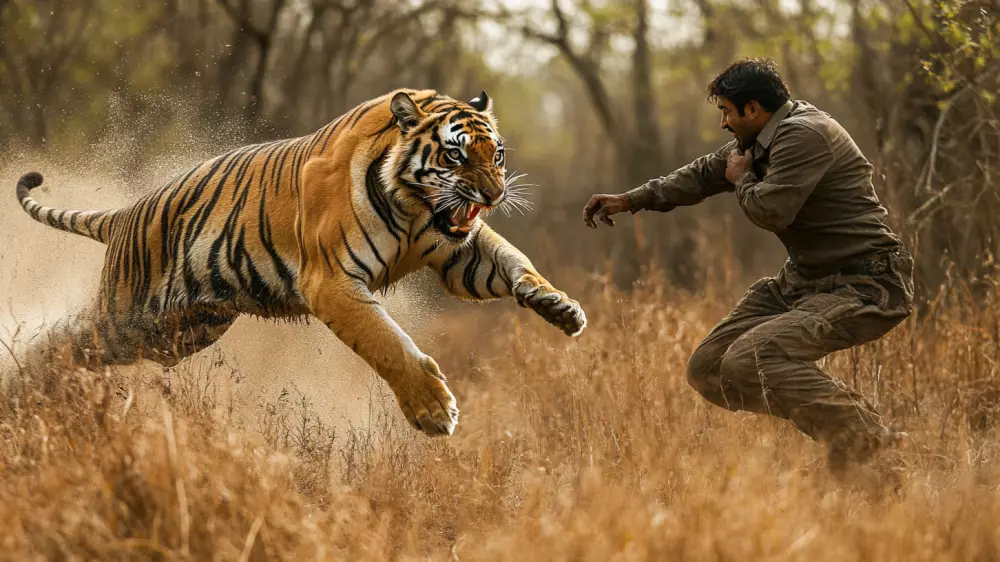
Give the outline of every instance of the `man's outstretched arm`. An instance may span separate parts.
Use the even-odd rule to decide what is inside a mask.
[[[728,143],[715,152],[698,158],[668,175],[652,179],[643,185],[621,194],[595,194],[584,208],[583,218],[585,223],[592,228],[596,228],[595,218],[613,227],[614,222],[609,215],[626,211],[634,213],[643,210],[666,212],[680,206],[689,206],[699,203],[708,197],[724,191],[733,191],[734,185],[726,177],[726,171],[728,154],[738,145],[735,140]]]
[[[632,210],[649,210],[665,212],[679,206],[688,206],[698,204],[706,198],[724,191],[731,191],[735,188],[725,175],[728,154],[738,146],[735,140],[722,147],[717,151],[698,158],[668,175],[652,179],[645,184],[627,192]]]

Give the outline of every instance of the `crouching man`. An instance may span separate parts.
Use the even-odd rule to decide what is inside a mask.
[[[707,401],[733,411],[743,410],[785,418],[807,435],[828,445],[830,466],[837,472],[854,463],[865,463],[901,435],[887,428],[878,412],[856,390],[824,373],[814,362],[829,354],[878,339],[911,315],[913,260],[884,221],[887,215],[872,186],[872,167],[848,133],[829,115],[804,101],[792,100],[771,59],[750,59],[734,63],[709,84],[708,94],[722,112],[721,125],[736,139],[666,176],[621,194],[595,194],[586,205],[582,216],[588,227],[596,228],[598,220],[613,227],[612,214],[645,210],[668,212],[678,207],[694,205],[715,194],[732,192],[746,217],[757,226],[777,234],[789,257],[775,276],[757,280],[695,350],[688,363],[688,381]]]

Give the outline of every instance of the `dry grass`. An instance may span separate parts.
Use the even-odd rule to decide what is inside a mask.
[[[427,441],[401,425],[396,410],[374,408],[372,427],[335,433],[294,397],[260,407],[253,424],[237,423],[206,373],[179,374],[167,394],[160,379],[66,371],[13,384],[0,405],[0,551],[7,560],[519,560],[991,560],[1000,557],[1000,469],[996,468],[998,324],[1000,309],[994,295],[976,303],[958,287],[942,293],[926,310],[878,343],[830,357],[830,371],[856,384],[912,436],[903,496],[873,496],[836,482],[823,471],[822,450],[781,421],[712,409],[685,384],[686,355],[738,294],[689,296],[677,293],[653,279],[627,299],[598,284],[582,290],[591,325],[584,338],[571,341],[525,311],[516,310],[498,322],[492,308],[466,307],[430,348],[449,374],[463,411],[456,437]]]

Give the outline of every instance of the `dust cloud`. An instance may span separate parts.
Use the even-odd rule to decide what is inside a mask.
[[[126,206],[146,189],[152,189],[198,159],[176,157],[175,162],[157,166],[152,182],[140,187],[117,174],[94,171],[93,160],[77,169],[16,156],[0,166],[0,190],[6,190],[0,210],[0,338],[18,354],[51,323],[88,305],[96,297],[106,246],[87,238],[62,232],[32,220],[18,205],[15,195],[16,180],[26,171],[37,170],[45,176],[45,183],[33,193],[40,203],[63,209],[106,209]],[[283,397],[299,403],[305,398],[311,414],[333,429],[366,428],[373,409],[385,408],[403,420],[386,384],[355,354],[314,318],[296,324],[241,317],[219,342],[167,371],[153,362],[115,368],[139,385],[143,380],[169,384],[184,368],[210,381],[218,402],[230,408],[233,418],[251,428],[261,409]],[[420,346],[432,339],[437,309],[432,296],[427,296],[420,277],[405,281],[386,297],[376,296],[395,320]],[[8,350],[0,347],[0,374],[16,372]]]

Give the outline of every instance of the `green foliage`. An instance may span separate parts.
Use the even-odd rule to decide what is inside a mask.
[[[996,75],[1000,63],[1000,12],[996,8],[988,9],[985,3],[968,2],[963,0],[938,0],[930,25],[936,36],[938,44],[922,61],[922,69],[942,93],[950,94],[961,88],[970,88],[978,90],[979,94],[991,102],[995,91]],[[988,80],[992,74],[993,81]]]

